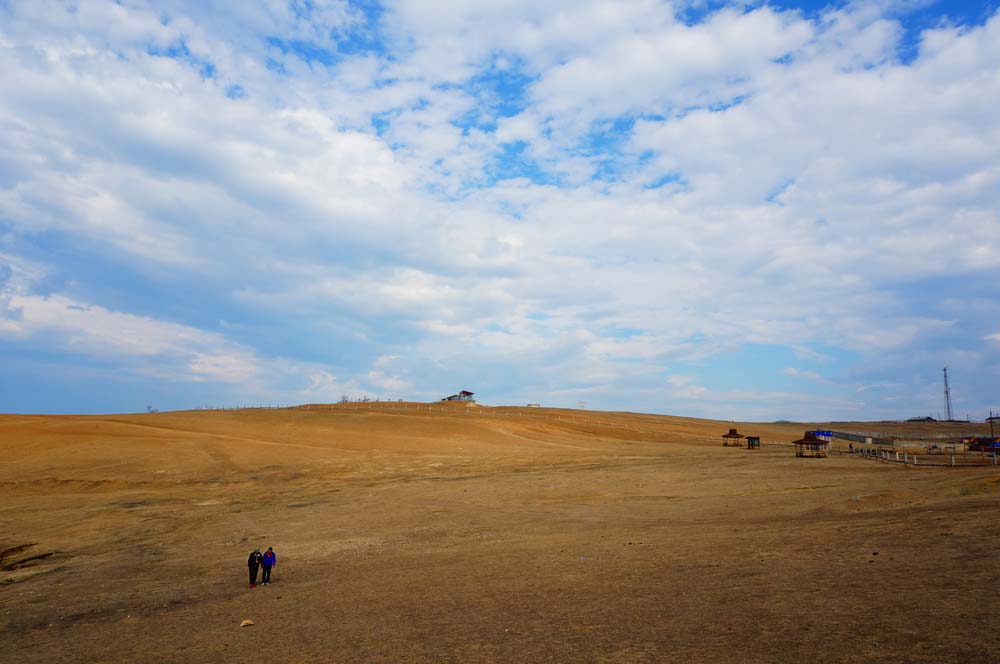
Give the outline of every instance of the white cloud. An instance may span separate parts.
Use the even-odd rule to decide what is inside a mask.
[[[803,370],[793,367],[788,367],[782,370],[784,374],[794,377],[802,378],[813,382],[822,383],[830,382],[823,375],[817,372],[809,370]]]
[[[59,295],[45,297],[14,294],[8,296],[8,307],[17,314],[5,320],[4,334],[9,338],[23,339],[41,335],[53,336],[53,345],[65,350],[99,356],[168,356],[184,358],[187,363],[188,377],[194,380],[209,378],[230,382],[239,382],[253,377],[258,372],[252,350],[228,342],[220,335],[173,323],[83,304]]]
[[[377,358],[372,369],[367,376],[367,382],[383,395],[398,396],[412,390],[415,386],[408,380],[392,373],[394,362],[399,359],[399,355],[384,355]]]
[[[8,294],[5,298],[9,314],[0,318],[0,338],[12,342],[42,342],[49,351],[59,351],[113,362],[120,372],[157,381],[183,382],[207,382],[238,387],[240,393],[253,395],[257,398],[303,401],[321,400],[334,401],[341,393],[358,394],[363,390],[353,381],[338,381],[329,371],[313,364],[280,357],[265,358],[248,346],[232,341],[221,334],[175,323],[84,304],[59,295],[45,297]]]

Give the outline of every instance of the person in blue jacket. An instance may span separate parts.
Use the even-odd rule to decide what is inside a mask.
[[[273,547],[268,547],[267,551],[263,554],[261,564],[262,562],[262,582],[265,586],[269,585],[272,567],[276,566],[276,555],[273,551]]]

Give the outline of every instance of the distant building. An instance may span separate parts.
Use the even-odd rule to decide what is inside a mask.
[[[1000,450],[1000,436],[976,436],[962,439],[962,443],[966,445],[969,451],[989,452],[993,453],[996,450]]]
[[[532,408],[540,408],[540,404],[536,403],[529,403],[525,406]]]
[[[448,401],[471,402],[475,401],[473,400],[474,393],[469,391],[464,390],[456,394],[444,398],[440,401]]]
[[[723,443],[724,446],[733,446],[740,447],[745,436],[738,433],[737,429],[731,428],[727,433],[722,435]]]
[[[796,457],[807,457],[822,458],[827,457],[830,442],[817,436],[815,431],[807,431],[802,439],[793,441]]]
[[[924,416],[920,417],[912,417],[905,420],[908,422],[933,422],[937,421],[932,417],[928,416]]]

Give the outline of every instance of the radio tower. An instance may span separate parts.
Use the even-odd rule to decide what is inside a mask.
[[[953,421],[953,413],[947,374],[947,367],[943,367],[944,381],[944,394],[946,414],[946,421]]]

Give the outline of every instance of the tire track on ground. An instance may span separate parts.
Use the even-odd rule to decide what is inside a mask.
[[[304,443],[297,443],[256,438],[227,434],[146,424],[141,424],[117,420],[101,420],[108,422],[130,426],[187,434],[192,437],[204,437],[243,441],[263,445],[284,446],[323,450],[330,450],[353,453],[362,453],[370,451],[365,449],[346,448],[326,445],[312,445]]]

